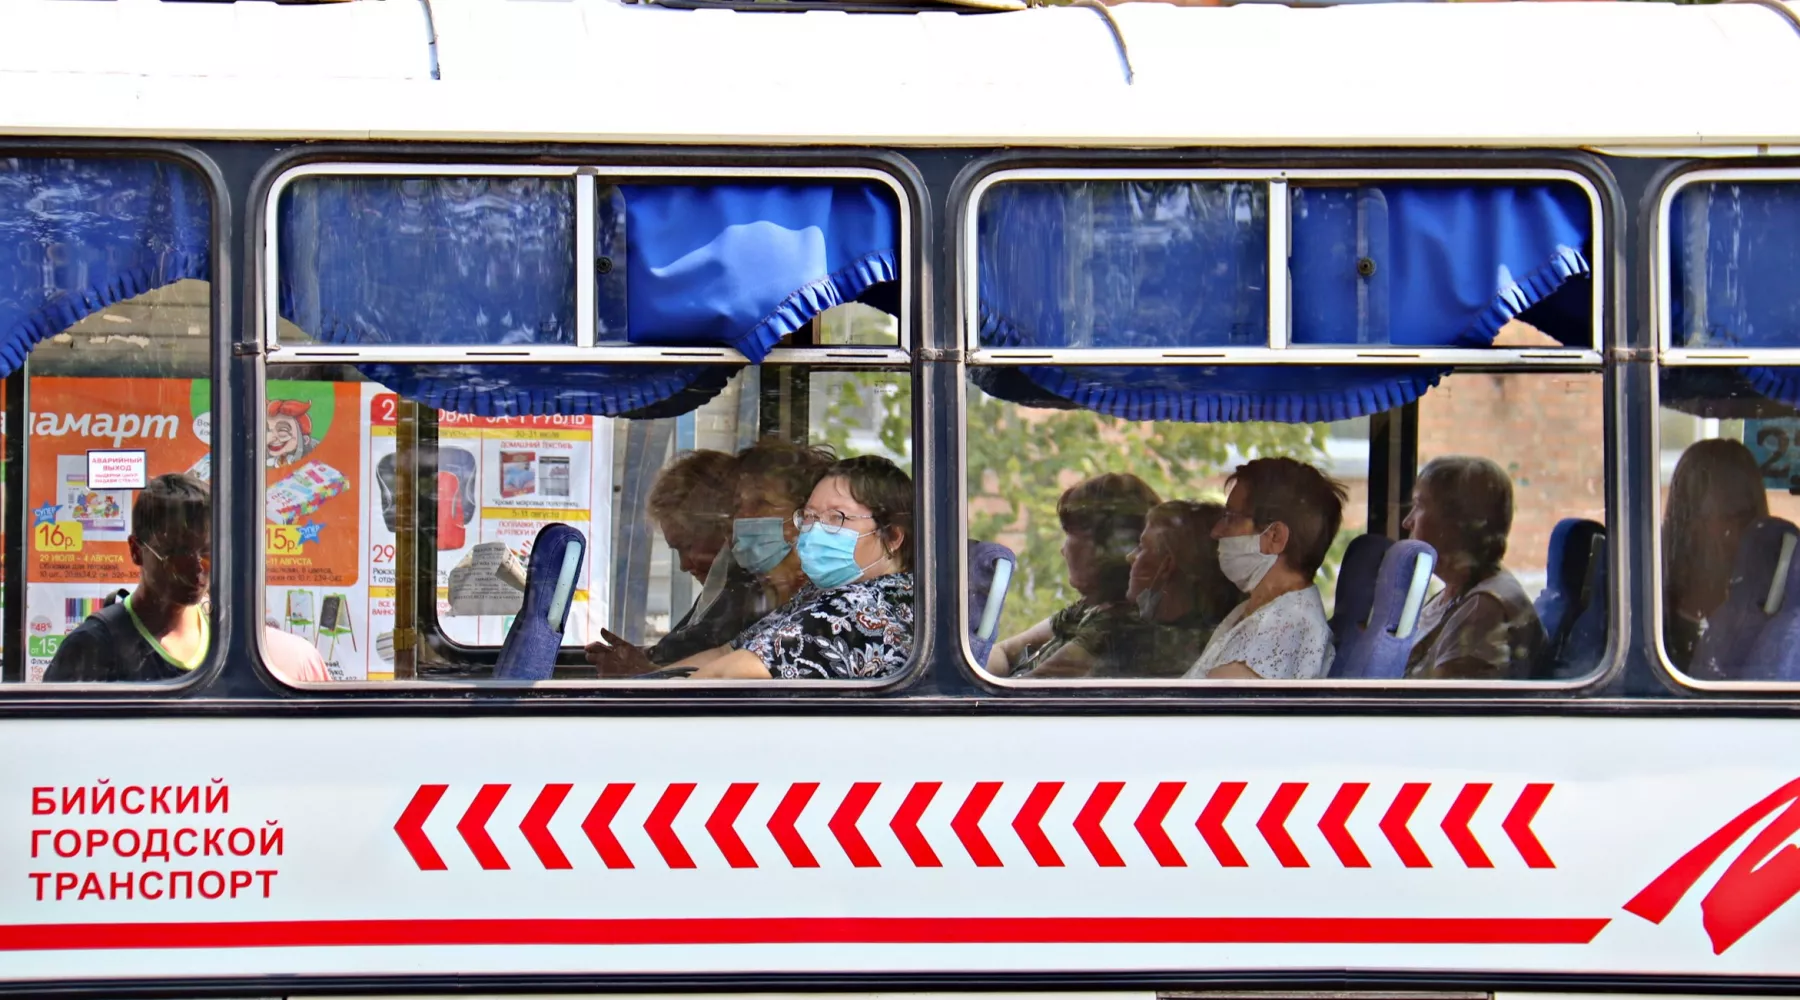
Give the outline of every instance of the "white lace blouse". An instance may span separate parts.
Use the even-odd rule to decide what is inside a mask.
[[[1236,606],[1220,625],[1200,657],[1184,676],[1189,679],[1203,678],[1219,666],[1241,661],[1263,679],[1317,679],[1326,676],[1335,652],[1319,589],[1309,587],[1279,596],[1247,617],[1244,612],[1248,602]]]

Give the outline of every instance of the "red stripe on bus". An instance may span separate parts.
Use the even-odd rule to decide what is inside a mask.
[[[546,919],[434,919],[0,925],[0,951],[398,946],[589,946],[791,944],[1325,944],[1576,945],[1590,943],[1610,921],[1605,918],[1482,918],[1080,917]]]

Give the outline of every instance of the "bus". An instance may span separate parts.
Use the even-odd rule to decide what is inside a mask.
[[[1799,989],[1800,616],[1800,19],[1783,4],[1024,5],[923,0],[366,0],[313,4],[10,0],[0,12],[0,350],[5,416],[0,558],[0,994],[107,996],[755,993],[1409,998],[1592,993],[1767,994]]]

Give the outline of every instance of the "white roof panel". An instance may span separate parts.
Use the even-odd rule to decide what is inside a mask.
[[[1778,13],[1755,5],[1681,6],[1650,3],[1495,3],[1377,4],[1305,9],[1258,4],[1206,9],[1137,2],[1112,8],[1128,46],[1136,81],[1130,84],[1109,27],[1095,10],[1063,7],[996,14],[748,13],[625,5],[612,0],[434,0],[440,78],[435,81],[423,2],[380,0],[313,6],[9,0],[0,5],[0,133],[196,137],[434,139],[992,145],[1800,145],[1800,35]]]

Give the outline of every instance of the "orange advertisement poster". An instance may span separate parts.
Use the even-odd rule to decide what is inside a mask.
[[[27,580],[37,582],[135,585],[139,573],[130,559],[126,540],[131,532],[132,490],[90,490],[87,486],[87,452],[91,449],[142,449],[146,454],[148,476],[187,471],[209,480],[209,384],[187,379],[42,378],[31,380],[30,453],[27,488],[28,504]]]
[[[265,457],[268,491],[265,507],[267,584],[281,586],[348,586],[358,582],[362,563],[359,537],[362,488],[362,431],[360,417],[361,386],[355,383],[269,381],[267,393],[268,406]]]

